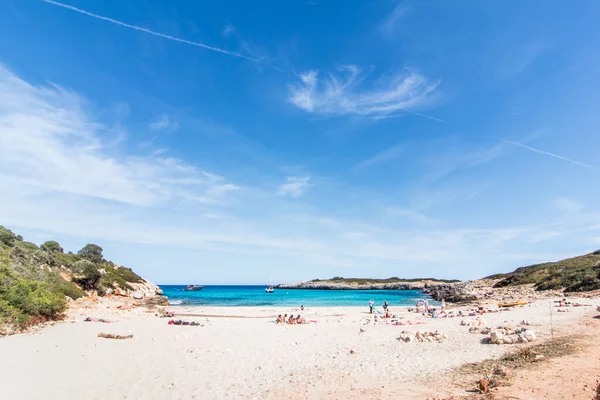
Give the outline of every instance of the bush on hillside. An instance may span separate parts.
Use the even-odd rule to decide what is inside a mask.
[[[99,246],[95,244],[88,244],[82,248],[78,253],[83,258],[95,263],[101,262],[103,258],[103,249]]]
[[[63,253],[64,251],[60,244],[56,241],[50,240],[52,241],[47,241],[43,243],[40,247],[40,249],[48,252],[52,252]]]
[[[25,279],[15,275],[7,265],[2,264],[0,267],[0,319],[5,322],[25,324],[32,320],[43,320],[56,319],[66,309],[66,301],[64,296],[60,293],[50,290],[46,283]]]
[[[17,241],[17,235],[15,235],[10,229],[3,227],[5,226],[0,226],[0,243],[4,243],[5,245],[10,246],[14,245],[15,241]]]
[[[99,288],[100,286],[102,275],[99,270],[91,261],[87,260],[79,260],[73,265],[74,281],[77,283],[85,290],[94,290]]]

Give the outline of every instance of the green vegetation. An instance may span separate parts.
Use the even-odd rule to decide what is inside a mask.
[[[63,249],[58,242],[54,241],[47,241],[41,245],[39,249],[49,252],[56,252],[63,253],[64,251]]]
[[[536,290],[563,289],[567,292],[580,292],[600,289],[600,250],[592,253],[559,261],[533,265],[516,269],[514,272],[506,274],[497,274],[488,278],[503,279],[494,285],[497,287],[513,286],[524,284],[535,284]]]
[[[392,277],[384,279],[358,278],[352,278],[334,277],[327,280],[315,279],[310,282],[326,282],[343,283],[353,285],[383,284],[389,284],[403,282],[418,282],[426,280],[434,281],[439,282],[448,283],[461,282],[458,280],[451,280],[431,278],[419,278],[403,279],[396,277]]]
[[[86,290],[97,290],[100,286],[102,275],[98,268],[95,264],[88,260],[82,259],[75,263],[72,269],[74,281]]]
[[[125,290],[134,290],[130,283],[143,283],[143,279],[128,268],[117,266],[113,263],[103,259],[101,247],[95,244],[87,244],[76,255],[71,252],[66,253],[57,241],[46,241],[40,246],[30,242],[25,242],[21,236],[0,225],[0,332],[5,325],[23,327],[48,320],[59,319],[67,307],[67,298],[75,300],[87,295],[85,291],[96,291],[100,296],[118,289]]]
[[[95,263],[100,263],[103,259],[103,249],[99,246],[95,244],[88,244],[82,248],[78,253],[82,258],[89,260]]]

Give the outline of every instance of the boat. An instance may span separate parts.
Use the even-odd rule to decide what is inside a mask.
[[[265,288],[265,292],[268,293],[272,293],[274,292],[274,288],[271,286],[269,286]]]
[[[506,303],[499,303],[498,306],[502,308],[506,308],[511,307],[520,306],[528,304],[528,302],[524,301],[516,301],[518,302]]]
[[[198,291],[203,289],[205,287],[201,285],[187,285],[185,289],[183,290],[188,291]]]

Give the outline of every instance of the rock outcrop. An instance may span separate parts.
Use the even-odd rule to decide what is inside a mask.
[[[488,300],[499,301],[525,300],[529,301],[551,297],[559,297],[564,295],[563,290],[552,290],[540,291],[536,290],[533,284],[527,284],[516,286],[511,286],[496,288],[493,286],[500,280],[496,279],[482,279],[455,283],[447,283],[435,285],[429,285],[423,288],[423,292],[429,295],[434,299],[439,301],[443,299],[448,302],[457,303]]]
[[[340,282],[332,280],[316,280],[314,281],[299,282],[293,283],[276,285],[277,288],[284,289],[308,289],[331,290],[415,290],[421,290],[428,287],[440,285],[443,282],[430,280],[412,281],[403,281],[379,283]]]

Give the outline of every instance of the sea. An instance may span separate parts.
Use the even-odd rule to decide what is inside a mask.
[[[432,305],[438,304],[419,290],[324,290],[302,289],[277,289],[272,293],[266,293],[264,285],[252,286],[233,285],[229,286],[208,285],[199,291],[185,291],[185,285],[159,285],[168,298],[171,305],[195,306],[287,306],[298,307],[302,305],[306,307],[337,306],[363,306],[368,307],[369,302],[372,298],[379,309],[385,300],[391,306],[408,306],[415,305],[416,301],[427,298]]]

